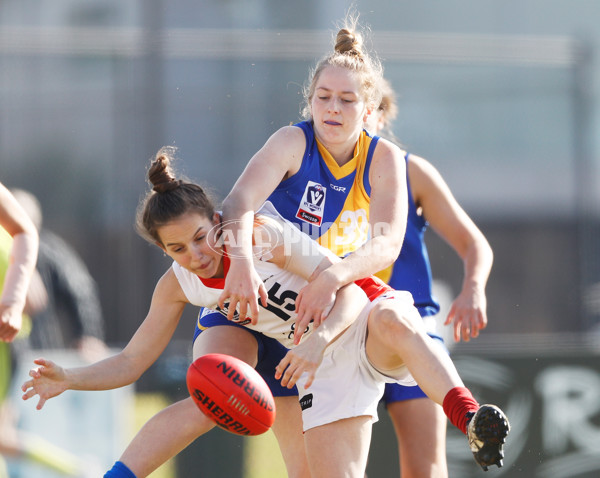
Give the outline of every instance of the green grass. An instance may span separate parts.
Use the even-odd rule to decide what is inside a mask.
[[[244,478],[283,478],[287,476],[285,465],[279,449],[277,441],[271,430],[264,434],[245,438],[248,440],[244,448]]]

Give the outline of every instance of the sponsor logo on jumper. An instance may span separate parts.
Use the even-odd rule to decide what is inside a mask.
[[[314,225],[320,226],[322,218],[314,215],[306,211],[299,209],[297,213],[297,218]]]
[[[313,394],[311,393],[300,398],[299,402],[302,410],[305,410],[312,407]]]
[[[341,192],[345,192],[346,191],[346,187],[342,186],[340,186],[333,184],[330,183],[330,186],[333,190]]]

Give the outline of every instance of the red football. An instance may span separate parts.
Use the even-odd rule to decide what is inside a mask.
[[[232,433],[240,435],[258,435],[267,432],[274,422],[276,413],[273,395],[265,381],[254,368],[241,360],[225,354],[207,354],[197,359],[189,366],[186,379],[189,392],[199,409],[215,422],[220,427]]]

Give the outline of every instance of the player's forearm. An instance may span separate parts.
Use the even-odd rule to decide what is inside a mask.
[[[31,278],[35,268],[39,240],[37,233],[19,233],[14,236],[11,251],[11,261],[5,279],[0,302],[5,305],[15,305],[24,306],[27,298],[27,293]]]
[[[251,258],[252,252],[252,235],[254,216],[254,211],[244,206],[242,199],[235,197],[227,197],[223,204],[223,239],[233,261],[243,258],[247,259]]]
[[[75,390],[87,390],[87,391],[116,389],[130,384],[136,381],[147,368],[142,366],[127,358],[122,352],[118,354],[88,366],[65,369],[65,380],[68,389]]]
[[[351,284],[340,289],[337,294],[335,304],[327,317],[312,333],[309,339],[317,341],[324,347],[329,344],[342,333],[355,321],[362,310],[368,302],[366,295],[355,284]]]
[[[336,284],[341,286],[352,283],[357,280],[369,277],[386,268],[394,262],[399,254],[402,243],[398,241],[389,239],[384,236],[378,236],[370,240],[354,252],[345,257],[342,261],[334,264],[328,269],[328,273],[333,275]]]
[[[487,241],[484,239],[478,241],[474,241],[468,249],[463,258],[464,273],[463,284],[463,289],[475,289],[484,290],[488,280],[493,262],[493,252]]]

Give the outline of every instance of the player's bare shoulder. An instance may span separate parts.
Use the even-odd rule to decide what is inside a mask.
[[[306,144],[304,133],[301,128],[291,125],[280,128],[274,132],[269,138],[263,147],[263,151],[270,154],[277,153],[286,157],[304,151]]]
[[[406,172],[404,159],[407,153],[404,150],[394,143],[384,138],[380,138],[374,151],[370,171],[371,180],[377,177],[392,177],[396,174],[402,175]]]
[[[407,164],[409,179],[411,183],[411,187],[415,190],[426,190],[438,184],[444,184],[444,180],[439,172],[432,163],[424,158],[411,153],[408,157],[408,162]]]
[[[287,171],[284,179],[296,174],[300,168],[306,147],[306,138],[303,130],[297,126],[289,125],[281,128],[272,135],[265,146],[271,152],[277,154],[278,160],[284,162]]]
[[[414,171],[419,174],[431,176],[433,174],[439,174],[433,164],[424,158],[415,154],[411,153],[408,157],[408,162],[409,172]]]
[[[305,146],[305,135],[303,131],[299,126],[291,125],[287,125],[280,128],[276,131],[273,136],[276,136],[287,142],[291,142],[292,146]]]
[[[156,284],[153,296],[153,300],[158,299],[165,302],[171,302],[173,303],[178,302],[187,303],[188,301],[176,275],[172,267],[169,267]]]
[[[257,196],[261,192],[273,190],[283,180],[297,172],[300,168],[306,147],[306,142],[303,131],[297,126],[286,126],[279,129],[272,134],[258,152],[254,154],[235,186],[225,200],[224,205],[231,201],[231,197],[237,197],[241,194],[245,196]],[[260,202],[261,204],[267,197],[263,197]]]

